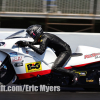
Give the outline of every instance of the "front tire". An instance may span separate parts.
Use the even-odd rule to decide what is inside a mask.
[[[11,62],[7,60],[6,63],[4,63],[2,68],[0,70],[0,85],[7,85],[13,78],[15,74],[15,72],[13,68],[11,63],[9,63]]]

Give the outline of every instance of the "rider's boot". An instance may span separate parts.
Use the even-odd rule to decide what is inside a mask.
[[[69,83],[69,85],[76,85],[78,81],[79,75],[80,74],[73,72],[75,71],[71,71],[61,67],[59,67],[51,69],[56,72],[58,72],[64,74],[68,76],[70,76],[71,80]]]

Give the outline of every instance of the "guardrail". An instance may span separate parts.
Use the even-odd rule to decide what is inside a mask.
[[[95,3],[93,2],[97,1],[96,8],[97,6],[96,13],[96,14],[100,14],[100,10],[99,10],[100,8],[99,3],[100,5],[100,0],[0,0],[0,12],[24,12],[39,13],[53,13],[68,14],[93,14],[94,12],[94,7]]]
[[[89,30],[94,31],[95,20],[100,20],[100,0],[0,0],[0,17],[24,17],[41,18],[46,18],[45,25],[45,30],[47,31],[48,28],[50,28],[57,31],[63,31],[50,27],[50,25],[78,25],[91,26],[85,29],[80,30],[77,32],[82,31],[84,31]],[[65,19],[63,18],[75,19],[88,19],[92,21],[92,22],[88,24],[84,24],[68,23],[49,23],[48,19],[50,18],[60,18]]]

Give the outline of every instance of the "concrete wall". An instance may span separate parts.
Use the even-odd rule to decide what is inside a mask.
[[[72,50],[72,52],[76,52],[75,51],[78,45],[82,45],[95,47],[100,48],[100,34],[98,33],[79,33],[65,32],[49,32],[52,33],[58,36],[64,40],[65,42],[69,44]],[[0,28],[0,39],[3,39],[12,34],[22,29],[8,29]]]

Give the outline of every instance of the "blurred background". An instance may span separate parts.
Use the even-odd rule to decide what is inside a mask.
[[[55,32],[95,32],[99,33],[100,31],[100,0],[0,0],[0,28],[26,28],[29,26],[33,24],[41,24],[43,28],[44,31]]]

